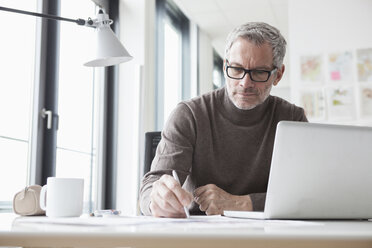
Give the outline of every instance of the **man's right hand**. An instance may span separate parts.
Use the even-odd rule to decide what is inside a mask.
[[[164,217],[179,218],[186,217],[183,206],[188,206],[192,202],[193,198],[192,194],[183,189],[179,183],[170,175],[162,175],[161,178],[153,183],[152,191],[150,196],[151,200],[150,205],[150,209],[153,216],[158,217]]]

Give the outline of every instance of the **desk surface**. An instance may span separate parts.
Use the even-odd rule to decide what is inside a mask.
[[[161,248],[174,247],[180,248],[187,247],[211,247],[215,248],[222,247],[307,247],[372,247],[372,221],[268,221],[246,220],[223,217],[184,220],[184,219],[173,220],[148,218],[95,218],[80,218],[77,222],[71,218],[65,223],[59,219],[52,223],[47,217],[19,217],[13,214],[0,214],[0,246],[47,247],[80,247],[84,246],[97,247],[144,247]],[[68,224],[69,220],[73,223]]]

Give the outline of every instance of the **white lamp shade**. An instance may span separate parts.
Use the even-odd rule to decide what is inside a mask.
[[[133,58],[128,52],[118,39],[114,33],[108,25],[104,25],[96,28],[96,50],[94,59],[84,64],[85,66],[92,67],[101,67],[114,65],[125,62],[129,61]]]

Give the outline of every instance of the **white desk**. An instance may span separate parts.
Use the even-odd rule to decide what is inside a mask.
[[[226,248],[253,247],[332,247],[343,248],[372,247],[372,221],[330,221],[304,222],[248,221],[234,222],[235,220],[213,224],[179,222],[147,224],[121,224],[114,221],[112,225],[89,225],[83,224],[75,225],[36,223],[20,223],[15,214],[0,214],[0,246],[47,247],[119,247],[184,248],[211,247],[215,248],[222,247]],[[100,221],[96,218],[96,224]]]

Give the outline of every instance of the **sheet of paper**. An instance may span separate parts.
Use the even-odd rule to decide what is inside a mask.
[[[247,219],[231,218],[218,215],[213,216],[192,216],[188,219],[184,218],[158,218],[147,216],[123,216],[101,217],[92,217],[86,216],[71,218],[53,218],[42,216],[44,217],[20,217],[15,220],[15,225],[29,224],[27,225],[38,224],[67,225],[80,226],[94,226],[98,227],[107,226],[131,226],[135,227],[142,226],[148,227],[152,226],[159,227],[157,226],[165,227],[171,225],[177,227],[178,225],[187,228],[224,228],[228,227],[232,228],[253,227],[258,227],[262,228],[268,225],[295,226],[313,225],[316,223],[301,221],[290,221],[268,220],[259,220]]]

